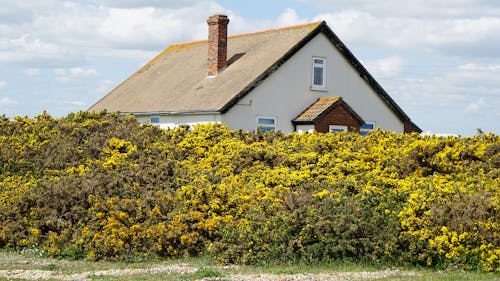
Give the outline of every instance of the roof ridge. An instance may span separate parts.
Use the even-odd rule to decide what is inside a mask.
[[[262,30],[255,31],[243,33],[233,34],[235,35],[229,35],[228,38],[240,37],[250,35],[275,31],[282,30],[297,28],[308,26],[317,26],[324,22],[323,20],[319,21],[318,21],[300,24],[284,26],[275,28],[271,28]],[[202,39],[198,40],[195,40],[182,42],[174,43],[168,45],[173,47],[178,46],[189,45],[199,43],[203,43],[208,41],[208,39]]]
[[[340,96],[328,96],[326,97],[319,97],[317,101],[320,100],[342,100],[342,97]]]
[[[228,36],[228,38],[233,37],[237,37],[262,33],[274,31],[290,29],[304,27],[309,25],[312,26],[316,26],[320,24],[325,21],[314,21],[316,22],[311,22],[307,23],[292,25],[284,26],[275,28],[271,28],[262,30],[255,31],[244,33],[235,34],[230,36]]]

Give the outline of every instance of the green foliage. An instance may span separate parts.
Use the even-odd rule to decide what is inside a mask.
[[[408,263],[443,268],[454,267],[473,270],[499,271],[500,259],[500,138],[492,134],[479,137],[435,137],[377,131],[365,137],[347,133],[309,134],[289,134],[233,131],[222,125],[201,125],[193,128],[183,127],[168,131],[137,123],[133,118],[116,114],[79,112],[57,120],[46,114],[30,118],[0,119],[0,248],[38,249],[50,256],[78,259],[130,259],[211,255],[220,262],[245,264],[306,262],[311,263],[333,262],[339,259],[368,262],[394,262],[402,259]]]

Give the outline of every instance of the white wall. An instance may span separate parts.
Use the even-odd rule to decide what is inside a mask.
[[[192,126],[200,124],[213,123],[221,123],[221,114],[216,114],[182,115],[151,115],[144,115],[136,116],[137,120],[142,123],[150,123],[150,117],[160,117],[160,123],[155,124],[162,128],[167,129],[171,129],[176,127],[180,125],[180,124],[184,124]]]
[[[314,131],[314,125],[297,125],[296,127],[296,131],[300,134],[305,133],[313,133]]]
[[[294,131],[292,120],[319,97],[334,96],[340,96],[367,122],[375,122],[376,126],[386,130],[403,132],[403,124],[399,119],[385,104],[356,71],[333,46],[326,36],[319,34],[275,72],[226,113],[222,115],[221,121],[228,124],[229,128],[240,128],[246,130],[256,130],[258,116],[275,117],[277,129],[283,132],[290,132]],[[327,61],[326,74],[326,91],[314,91],[310,89],[311,84],[312,56],[325,57]]]

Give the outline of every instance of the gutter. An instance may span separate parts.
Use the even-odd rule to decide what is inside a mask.
[[[137,112],[120,112],[120,114],[129,114],[137,116],[153,115],[172,116],[193,115],[221,115],[220,111],[214,110],[186,110],[184,111],[159,111]]]

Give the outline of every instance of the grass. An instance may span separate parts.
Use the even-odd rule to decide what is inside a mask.
[[[322,274],[367,272],[378,273],[383,272],[389,268],[394,272],[390,266],[378,266],[349,262],[339,262],[327,264],[312,265],[304,264],[282,265],[246,266],[231,266],[227,267],[217,266],[210,258],[193,258],[163,261],[110,262],[106,261],[96,262],[82,260],[74,261],[61,260],[46,258],[28,253],[21,254],[9,251],[0,250],[0,281],[9,280],[29,280],[27,279],[15,279],[6,277],[4,272],[8,270],[25,270],[27,274],[35,270],[40,270],[48,274],[47,278],[51,277],[54,279],[43,279],[47,280],[60,280],[60,277],[77,276],[81,279],[92,280],[120,280],[131,281],[148,280],[152,281],[159,280],[200,280],[205,279],[221,281],[232,280],[231,275],[239,274],[248,275],[275,274],[285,275],[302,274]],[[421,281],[425,280],[438,281],[467,280],[474,281],[485,280],[500,280],[500,273],[468,272],[456,270],[442,271],[414,268],[401,268],[398,274],[377,279],[393,281],[402,280],[412,280]],[[164,268],[183,269],[188,269],[183,272],[176,270],[165,272]],[[144,271],[147,269],[161,269],[154,273]],[[122,275],[111,275],[111,271],[120,273]],[[375,280],[368,278],[353,279],[356,280]],[[131,273],[124,274],[124,271]]]

